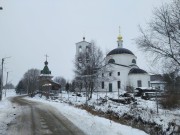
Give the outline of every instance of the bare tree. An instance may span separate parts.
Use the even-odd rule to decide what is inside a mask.
[[[2,78],[2,69],[0,67],[0,86],[1,88]]]
[[[27,93],[27,90],[25,86],[24,87],[23,79],[21,79],[18,83],[15,89],[16,93],[21,95],[23,92],[23,94]]]
[[[163,75],[163,79],[166,83],[166,85],[165,98],[162,98],[160,102],[163,107],[166,108],[172,108],[179,107],[180,103],[179,104],[180,92],[180,75],[178,75],[178,71],[176,69],[176,71],[164,74]]]
[[[144,29],[140,27],[140,31],[141,35],[136,39],[136,43],[138,44],[139,48],[146,52],[147,52],[151,55],[151,59],[153,56],[153,60],[156,60],[156,62],[160,61],[162,65],[163,62],[165,67],[165,64],[167,67],[171,66],[171,68],[176,69],[180,67],[180,0],[174,0],[169,4],[170,3],[163,4],[160,8],[156,8],[154,11],[153,17],[148,26],[148,29]]]
[[[103,54],[101,50],[97,47],[93,41],[92,41],[90,45],[86,51],[87,52],[81,52],[78,57],[78,59],[75,59],[75,69],[74,71],[76,76],[75,79],[76,79],[75,83],[78,83],[74,86],[78,86],[80,89],[83,88],[85,89],[88,100],[92,98],[92,94],[94,90],[98,87],[99,83],[99,77],[98,79],[99,72],[102,67],[103,63]]]
[[[35,93],[34,94],[35,90],[39,89],[38,88],[38,84],[39,84],[38,78],[40,74],[40,70],[36,69],[29,69],[24,75],[22,80],[25,87],[26,87],[28,94],[31,94],[32,97]]]

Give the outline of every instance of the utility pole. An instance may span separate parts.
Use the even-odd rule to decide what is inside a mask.
[[[2,66],[2,70],[1,73],[2,71],[1,76],[1,81],[0,94],[0,100],[2,100],[2,96],[3,84],[3,70],[4,58],[2,58],[2,64],[1,62]]]
[[[119,87],[118,89],[118,101],[119,99]]]
[[[9,58],[11,57],[6,57],[4,58],[2,58],[2,70],[1,77],[1,81],[0,94],[0,102],[2,100],[2,96],[3,84],[3,74],[4,62],[5,59]]]
[[[2,85],[3,81],[3,65],[4,59],[2,59],[2,69],[1,80],[0,93],[0,102],[2,99],[2,91],[3,83]],[[3,10],[3,7],[0,7],[0,10]]]
[[[159,113],[158,108],[158,103],[157,92],[157,88],[156,91],[156,103],[157,111],[157,115]]]
[[[98,88],[97,90],[97,106],[98,104]]]
[[[7,89],[8,79],[8,73],[10,72],[7,72],[6,83],[5,96],[6,98],[6,91],[8,88]]]

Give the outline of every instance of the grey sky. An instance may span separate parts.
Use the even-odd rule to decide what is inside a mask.
[[[8,56],[12,56],[12,58],[6,60],[5,65],[6,69],[4,73],[8,71],[12,71],[9,76],[13,83],[16,84],[27,70],[31,68],[35,68],[42,69],[44,65],[45,57],[44,55],[47,54],[51,57],[48,58],[49,63],[49,67],[52,72],[52,75],[57,76],[62,76],[70,80],[73,78],[73,62],[75,54],[75,43],[81,41],[83,36],[85,36],[87,41],[95,40],[96,44],[103,50],[104,54],[109,50],[114,49],[117,45],[118,27],[121,26],[121,32],[123,37],[124,43],[123,42],[124,47],[130,49],[138,58],[138,65],[142,68],[149,70],[149,68],[146,63],[147,59],[142,56],[142,52],[138,51],[133,39],[138,36],[138,24],[144,25],[151,18],[153,8],[161,5],[163,0],[1,0],[0,4],[4,9],[0,11],[0,58]]]

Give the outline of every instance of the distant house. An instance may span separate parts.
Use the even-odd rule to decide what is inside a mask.
[[[39,77],[39,88],[40,92],[48,98],[50,97],[48,96],[56,96],[58,95],[60,91],[61,85],[57,83],[52,80],[53,76],[51,75],[51,71],[49,70],[48,65],[47,59],[46,59],[44,68],[43,69],[42,71],[41,69],[41,73]]]
[[[157,96],[159,97],[162,96],[163,91],[162,91],[159,89],[154,89],[151,87],[138,87],[140,88],[136,88],[134,92],[135,92],[135,96],[140,96],[145,99],[149,99]]]
[[[161,74],[153,74],[155,75],[150,75],[150,86],[153,88],[161,90],[165,90],[166,83],[167,82],[163,81],[163,78]]]

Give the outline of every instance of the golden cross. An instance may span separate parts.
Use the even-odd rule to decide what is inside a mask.
[[[120,31],[120,25],[119,28],[119,36],[121,32]]]

